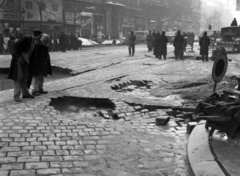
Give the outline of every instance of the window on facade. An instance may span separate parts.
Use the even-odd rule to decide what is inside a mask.
[[[52,7],[53,11],[57,12],[58,10],[58,4],[53,4]]]
[[[33,9],[33,5],[31,1],[26,1],[26,9]]]
[[[14,0],[7,0],[7,6],[10,7],[14,7]]]

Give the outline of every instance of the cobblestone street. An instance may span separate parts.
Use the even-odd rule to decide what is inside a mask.
[[[131,176],[191,176],[186,156],[186,145],[188,138],[186,131],[186,125],[183,121],[180,125],[167,113],[170,107],[181,105],[182,98],[171,97],[173,90],[166,88],[173,84],[179,82],[201,79],[209,76],[212,64],[195,60],[190,58],[183,61],[177,61],[170,59],[163,61],[154,58],[146,50],[146,46],[138,45],[136,57],[128,57],[126,47],[117,47],[78,51],[70,51],[66,53],[50,53],[53,65],[62,68],[69,68],[74,76],[45,83],[45,88],[49,93],[33,99],[27,99],[20,103],[13,102],[13,90],[0,91],[0,176]],[[103,99],[110,100],[114,107],[111,111],[112,117],[102,111],[102,116],[92,116],[88,118],[83,118],[80,113],[74,115],[57,110],[51,103],[54,99],[67,97]],[[156,126],[156,117],[169,116],[171,121],[166,126]],[[3,69],[7,65],[9,56],[1,56]],[[144,83],[141,88],[136,84],[144,80],[150,81]],[[168,56],[171,57],[172,51],[170,47]],[[156,109],[145,108],[153,105]]]

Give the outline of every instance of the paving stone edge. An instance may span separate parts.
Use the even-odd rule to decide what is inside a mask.
[[[215,176],[226,176],[216,160],[211,150],[210,144],[209,141],[210,135],[209,131],[205,129],[205,123],[201,123],[195,127],[192,132],[189,138],[187,146],[187,156],[193,175],[194,176],[204,176],[208,175]]]

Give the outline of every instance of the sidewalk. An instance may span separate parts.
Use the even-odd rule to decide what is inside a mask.
[[[201,122],[200,124],[196,126],[190,136],[188,143],[188,157],[191,167],[193,171],[194,175],[198,176],[202,175],[221,176],[239,176],[240,174],[239,166],[240,158],[239,160],[240,152],[240,130],[236,135],[234,139],[229,139],[224,135],[215,130],[211,136],[208,130],[205,129],[205,122]]]

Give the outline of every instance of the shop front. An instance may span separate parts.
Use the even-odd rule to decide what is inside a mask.
[[[21,5],[24,10],[24,14],[21,16],[23,16],[21,20],[23,25],[23,30],[25,34],[30,33],[35,29],[37,28],[43,31],[44,32],[49,34],[53,36],[61,32],[63,28],[62,7],[62,1],[57,0],[45,1],[44,5],[40,14],[39,9],[39,5],[34,1],[25,0],[21,0]]]
[[[81,36],[87,38],[93,37],[98,38],[96,37],[101,36],[103,29],[104,17],[103,10],[104,12],[104,7],[99,4],[88,3],[86,2],[72,1],[68,1],[64,0],[63,3],[64,11],[64,15],[65,33],[72,33],[76,35],[77,36]]]
[[[19,33],[21,32],[21,28],[22,24],[21,15],[20,13],[6,12],[0,12],[0,19],[2,19],[0,25],[0,31],[5,37],[10,35],[11,34],[15,35],[15,36]]]

